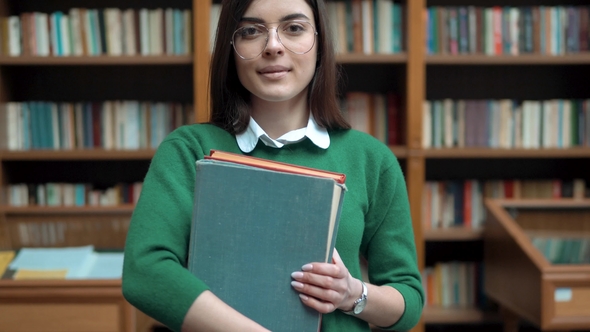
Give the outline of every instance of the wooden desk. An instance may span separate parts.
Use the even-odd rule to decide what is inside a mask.
[[[535,248],[526,232],[548,232],[552,234],[573,234],[586,237],[590,236],[590,200],[498,200],[488,199],[486,203],[488,214],[484,232],[485,292],[502,307],[506,320],[505,332],[515,331],[517,327],[517,319],[526,319],[544,331],[590,330],[590,264],[551,264],[540,251]]]
[[[0,280],[0,332],[127,332],[133,332],[137,331],[136,310],[124,298],[121,291],[121,280]]]

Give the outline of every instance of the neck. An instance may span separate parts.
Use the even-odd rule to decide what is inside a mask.
[[[251,103],[251,115],[265,132],[272,138],[276,139],[290,131],[306,127],[308,122],[309,116],[306,94],[302,94],[287,101],[279,102],[271,102],[262,100],[253,96]]]

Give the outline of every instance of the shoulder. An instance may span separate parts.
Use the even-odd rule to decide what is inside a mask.
[[[331,143],[331,147],[339,151],[345,156],[346,156],[358,159],[364,159],[366,162],[376,166],[378,165],[382,168],[388,168],[394,165],[398,164],[397,158],[388,146],[371,135],[354,129],[350,129],[348,130],[339,130],[330,132]]]
[[[201,158],[205,154],[211,149],[232,150],[237,146],[235,136],[220,128],[212,124],[206,123],[201,124],[194,124],[181,126],[170,133],[159,146],[158,150],[165,149],[172,147],[179,147],[193,151],[197,158]]]

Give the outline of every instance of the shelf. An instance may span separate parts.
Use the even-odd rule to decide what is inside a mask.
[[[0,214],[19,215],[35,215],[62,214],[114,214],[127,213],[131,214],[133,212],[135,205],[133,204],[123,204],[125,205],[111,206],[95,206],[73,207],[59,206],[55,207],[39,206],[16,207],[10,206],[0,206]]]
[[[138,150],[115,150],[93,149],[87,149],[85,150],[79,149],[73,150],[40,150],[18,151],[8,151],[6,150],[0,151],[0,160],[5,161],[29,161],[56,160],[60,161],[67,160],[150,160],[156,151],[152,149]]]
[[[500,321],[498,314],[492,313],[484,312],[476,308],[459,308],[457,307],[447,308],[436,306],[425,306],[423,313],[423,319],[426,324],[455,324],[476,323],[487,322]]]
[[[483,148],[451,148],[429,149],[424,149],[424,156],[427,158],[590,158],[590,148],[584,147],[573,147],[575,148],[549,149],[505,149]]]
[[[580,54],[574,54],[557,56],[541,55],[536,54],[532,55],[530,54],[514,56],[515,55],[496,55],[492,56],[484,55],[427,55],[425,61],[427,65],[509,65],[571,65],[590,64],[590,53],[582,53]]]
[[[406,147],[404,146],[390,146],[390,149],[396,157],[396,158],[400,159],[401,158],[406,158],[408,155],[408,151]]]
[[[31,56],[22,56],[16,57],[0,56],[0,65],[7,66],[14,66],[25,65],[29,66],[74,65],[188,65],[193,63],[193,55],[183,55],[181,56],[85,56],[79,57],[75,56],[59,57],[47,56],[49,57]]]
[[[374,54],[352,53],[345,54],[336,54],[336,61],[340,64],[405,64],[407,60],[407,56],[405,53],[393,54]]]
[[[482,239],[483,230],[481,229],[475,230],[470,228],[460,227],[456,227],[452,228],[446,228],[426,230],[422,233],[425,241],[473,241]]]

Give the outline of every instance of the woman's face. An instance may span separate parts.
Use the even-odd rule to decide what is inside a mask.
[[[234,51],[235,62],[239,79],[243,86],[252,94],[252,98],[258,98],[265,101],[274,102],[288,101],[295,97],[307,94],[307,87],[314,75],[317,55],[317,37],[314,37],[313,47],[306,54],[296,54],[288,50],[277,38],[277,25],[287,21],[308,21],[315,30],[316,26],[312,9],[304,0],[254,0],[244,14],[239,27],[247,26],[256,23],[262,23],[268,28],[269,32],[268,42],[261,54],[251,60],[245,60]],[[297,26],[289,26],[288,30],[281,34],[285,44],[289,45],[288,34],[294,38],[301,38],[296,35],[301,27]],[[249,30],[241,34],[244,40],[254,33]]]

